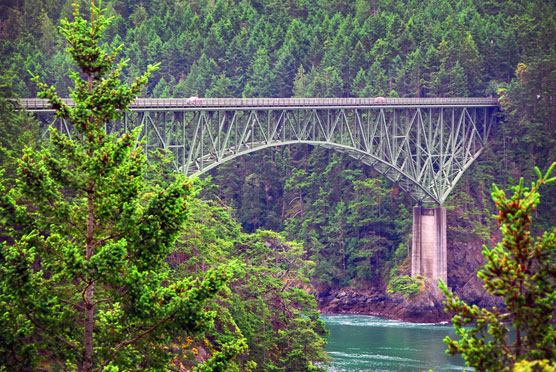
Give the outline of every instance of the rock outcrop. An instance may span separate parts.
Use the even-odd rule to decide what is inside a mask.
[[[389,294],[384,288],[361,289],[353,287],[333,288],[321,288],[316,294],[319,309],[322,313],[341,314],[362,314],[378,316],[405,321],[421,323],[435,323],[449,321],[452,315],[444,312],[443,302],[445,298],[435,283],[427,282],[423,291],[413,297],[405,297],[396,293]],[[482,280],[477,277],[477,272],[484,264],[480,244],[472,243],[457,243],[448,248],[448,285],[456,295],[468,303],[490,308],[494,306],[503,307],[503,302],[499,299],[486,293],[482,285]]]
[[[327,293],[322,293],[316,298],[319,304],[319,308],[322,313],[345,314],[361,314],[378,316],[405,321],[423,323],[436,323],[450,320],[450,316],[444,312],[442,303],[443,297],[438,289],[428,284],[423,292],[412,298],[406,297],[396,293],[391,294],[380,290],[360,290],[352,287],[348,287],[337,290],[332,290]]]

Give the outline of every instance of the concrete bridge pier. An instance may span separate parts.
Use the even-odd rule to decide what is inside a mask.
[[[433,283],[437,283],[439,278],[447,285],[447,254],[446,231],[446,211],[445,207],[429,208],[418,206],[413,207],[413,233],[412,250],[411,273],[412,277],[422,275],[428,279],[432,279]]]

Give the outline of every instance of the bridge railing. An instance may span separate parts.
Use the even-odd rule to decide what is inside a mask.
[[[312,107],[416,107],[459,107],[463,106],[470,107],[491,107],[498,106],[498,99],[489,97],[455,98],[386,98],[382,97],[366,98],[200,98],[192,97],[190,98],[137,98],[130,108],[131,110],[154,109],[176,109],[225,108],[244,109],[257,108]],[[40,110],[50,110],[50,105],[46,99],[32,98],[21,98],[20,103],[25,109],[33,111]],[[73,105],[73,101],[69,98],[62,98],[67,105]]]

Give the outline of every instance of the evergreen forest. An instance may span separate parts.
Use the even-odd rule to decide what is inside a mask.
[[[556,2],[544,0],[104,0],[101,4],[108,22],[98,45],[108,51],[123,45],[113,63],[124,59],[117,78],[141,97],[497,97],[501,106],[486,150],[461,179],[445,206],[448,211],[448,248],[490,244],[502,238],[491,215],[498,212],[489,198],[493,182],[503,189],[524,177],[527,183],[536,178],[533,168],[547,169],[556,159]],[[187,184],[187,193],[177,198],[187,204],[187,213],[162,250],[150,260],[167,269],[156,283],[183,282],[181,289],[199,289],[187,326],[160,334],[151,333],[136,349],[122,353],[122,365],[137,365],[138,352],[154,367],[169,363],[175,371],[318,371],[327,358],[323,350],[327,333],[316,309],[315,295],[347,287],[382,292],[399,289],[410,268],[413,199],[371,168],[339,152],[305,145],[287,145],[242,156],[211,171],[208,176],[194,184],[171,172],[164,153],[136,166],[144,170],[144,184],[138,187],[138,211],[145,213],[165,193]],[[0,167],[5,169],[1,188],[2,208],[17,210],[10,198],[22,178],[21,157],[42,147],[38,124],[26,113],[14,110],[13,99],[39,96],[50,87],[61,97],[68,97],[79,69],[59,28],[63,19],[74,20],[74,0],[3,0],[0,4]],[[2,315],[8,300],[0,294],[0,333],[5,341],[0,350],[0,360],[12,360],[14,365],[29,357],[30,369],[56,360],[60,371],[67,367],[59,352],[72,340],[38,340],[35,347],[15,347],[18,337],[29,338],[35,326],[32,321]],[[536,233],[556,225],[556,188],[547,186],[534,213]],[[21,219],[13,230],[0,228],[0,242],[7,245],[24,236],[18,233],[28,220]],[[80,16],[90,21],[90,0],[78,0]],[[48,327],[73,328],[59,319],[49,318]],[[448,284],[457,295],[463,284],[449,275]],[[50,233],[52,221],[45,219],[38,227]],[[145,351],[154,344],[164,353],[152,355]],[[119,316],[106,313],[105,324]],[[67,149],[60,137],[53,145]],[[18,205],[33,205],[39,201],[26,200]],[[45,170],[56,166],[43,159]],[[142,319],[152,310],[147,302]],[[113,330],[123,334],[126,324]],[[12,256],[0,255],[0,264]]]

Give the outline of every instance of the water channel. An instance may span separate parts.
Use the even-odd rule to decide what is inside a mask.
[[[464,362],[460,356],[452,356],[445,354],[446,346],[442,341],[447,334],[454,338],[455,334],[452,325],[411,324],[369,316],[353,315],[321,315],[330,333],[327,350],[331,359],[331,366],[327,368],[329,372],[350,372],[395,371],[420,372],[431,369],[435,372],[471,370]]]

